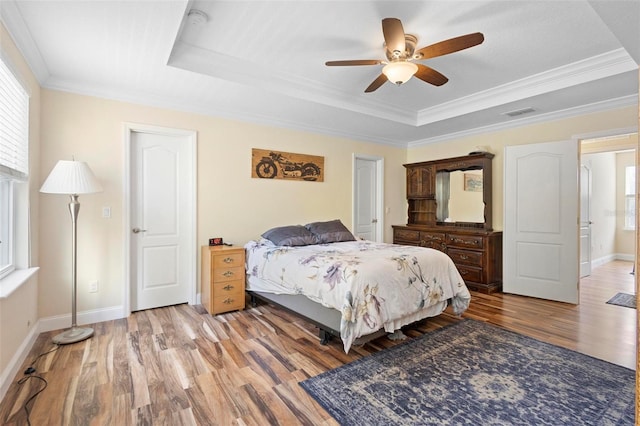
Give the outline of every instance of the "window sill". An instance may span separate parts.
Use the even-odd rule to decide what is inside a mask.
[[[33,267],[31,268],[23,269],[19,269],[15,270],[5,277],[0,280],[0,299],[4,299],[8,298],[11,294],[25,283],[39,270],[39,267]]]

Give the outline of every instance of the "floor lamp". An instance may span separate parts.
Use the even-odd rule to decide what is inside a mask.
[[[92,336],[94,332],[93,328],[83,327],[77,327],[76,318],[77,269],[77,222],[80,206],[78,199],[79,194],[102,192],[102,187],[86,163],[77,161],[60,160],[53,169],[40,189],[41,193],[66,194],[70,196],[69,210],[71,215],[72,227],[72,321],[71,328],[53,337],[53,342],[59,344],[69,344],[84,340]]]

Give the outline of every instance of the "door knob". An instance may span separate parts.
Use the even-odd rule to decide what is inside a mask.
[[[137,228],[133,228],[132,231],[133,233],[138,234],[136,233],[146,232],[146,230],[140,229],[136,227]]]
[[[372,222],[370,223],[376,223],[379,221],[376,219],[372,219]]]

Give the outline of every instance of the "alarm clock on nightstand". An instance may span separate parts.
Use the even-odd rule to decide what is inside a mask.
[[[210,238],[209,241],[209,246],[216,246],[223,245],[223,238],[219,237],[214,237],[216,238]]]

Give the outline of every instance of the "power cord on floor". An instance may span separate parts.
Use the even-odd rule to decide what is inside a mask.
[[[37,356],[25,370],[23,375],[26,375],[17,382],[19,385],[23,385],[25,383],[30,379],[38,379],[43,383],[42,387],[29,397],[24,403],[23,408],[26,414],[27,423],[29,426],[31,425],[30,418],[30,410],[28,406],[30,402],[34,400],[37,396],[47,388],[48,382],[42,377],[35,374],[37,370],[34,366],[38,359],[45,355],[55,351],[60,347],[57,344],[56,347],[52,349]]]
[[[28,398],[24,404],[23,408],[26,414],[27,423],[29,426],[31,425],[30,418],[30,410],[28,405],[31,401],[35,399],[35,397],[45,390],[48,385],[47,381],[43,378],[39,376],[35,375],[29,374],[18,381],[18,384],[22,385],[23,384],[30,379],[37,379],[42,381],[43,385],[40,389]]]

